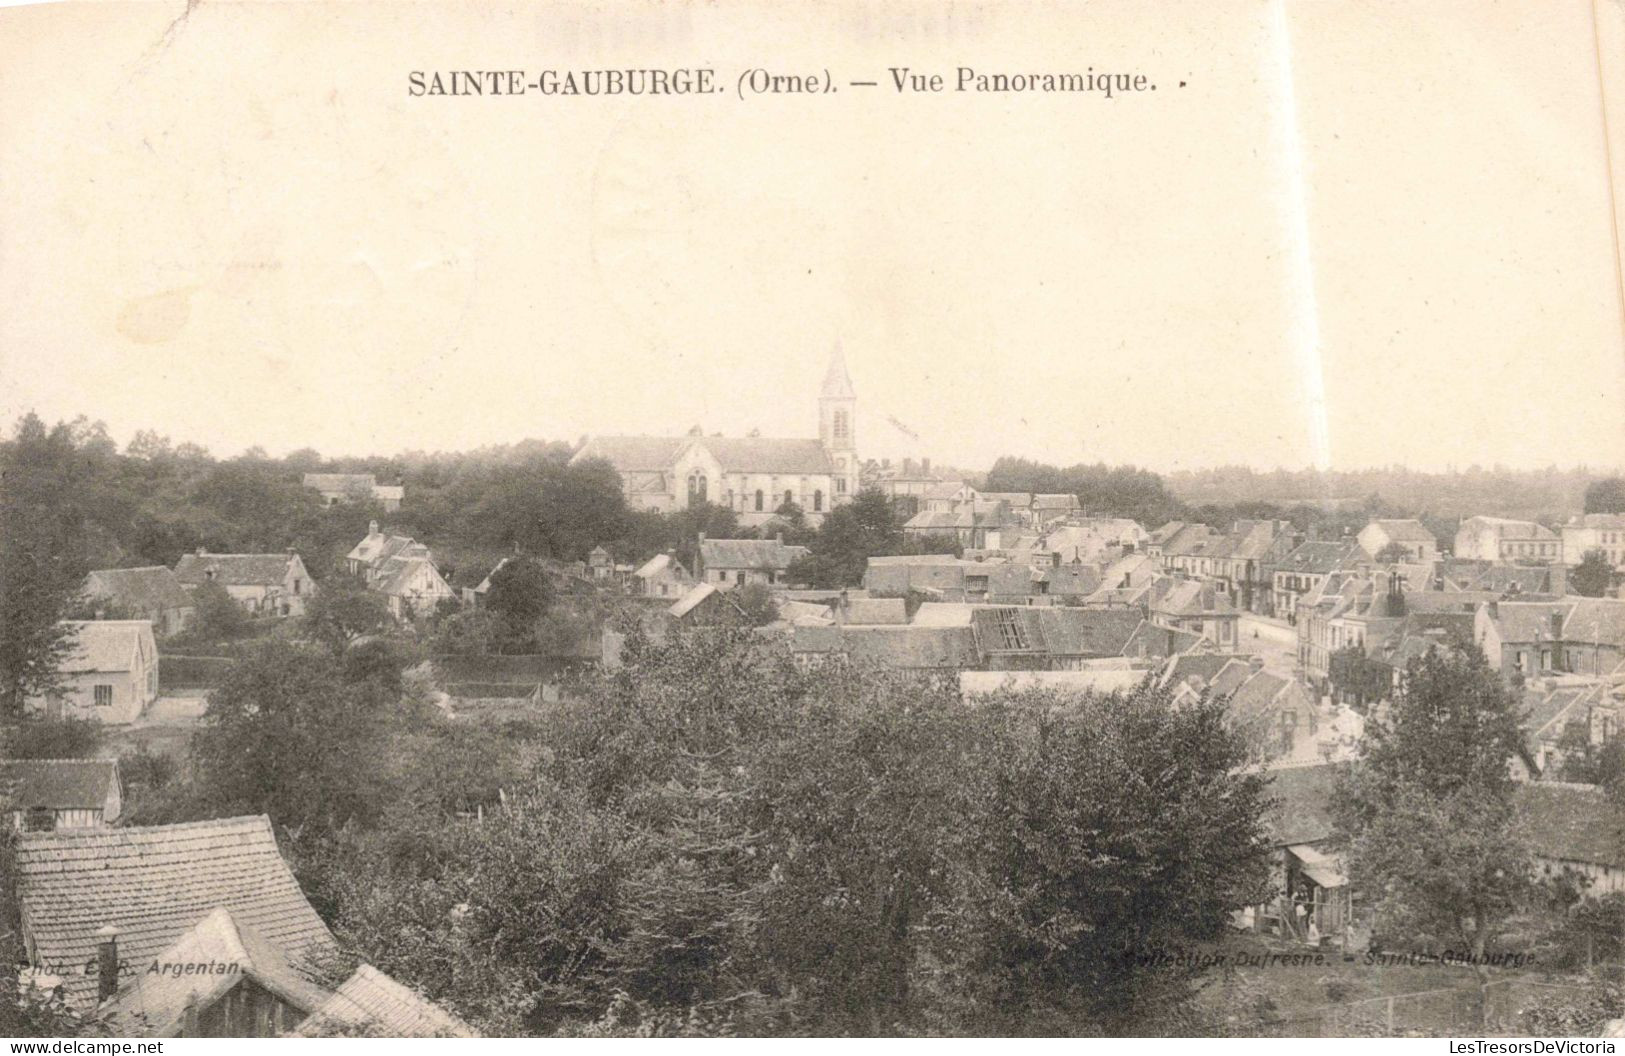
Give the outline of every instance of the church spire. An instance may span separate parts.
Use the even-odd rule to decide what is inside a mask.
[[[822,385],[821,398],[853,399],[856,395],[845,365],[841,344],[837,341]]]

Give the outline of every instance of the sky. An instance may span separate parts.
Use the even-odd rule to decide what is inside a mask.
[[[1616,198],[1625,193],[1625,4],[1580,0],[1539,3],[1231,0],[1157,3],[628,3],[536,5],[199,2],[58,4],[0,10],[0,414],[103,419],[121,442],[145,427],[213,449],[388,454],[610,433],[816,435],[816,390],[838,342],[857,390],[859,453],[981,468],[1001,455],[1156,467],[1625,464],[1625,322],[1601,100],[1607,93]],[[410,71],[629,67],[711,67],[726,93],[666,98],[414,98]],[[955,71],[1142,73],[1157,90],[1122,95],[893,92],[889,66],[955,77]],[[734,80],[747,68],[831,74],[836,93],[739,97]]]

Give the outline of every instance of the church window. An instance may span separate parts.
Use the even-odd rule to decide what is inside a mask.
[[[848,438],[850,431],[848,412],[844,410],[835,410],[833,418],[833,435],[835,439],[843,440]]]
[[[755,510],[759,512],[763,511],[765,498],[764,493],[761,489],[757,489],[755,493]]]
[[[847,479],[843,476],[841,477],[837,477],[835,482],[836,486],[836,491],[838,494],[845,493],[847,489]]]
[[[707,502],[708,482],[705,474],[696,472],[691,474],[688,479],[688,497],[691,505]]]
[[[813,491],[813,512],[821,512],[823,503],[823,493],[821,489]]]

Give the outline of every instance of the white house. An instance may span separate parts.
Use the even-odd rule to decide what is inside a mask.
[[[280,616],[297,616],[303,614],[309,598],[316,593],[316,587],[298,554],[291,551],[274,554],[213,554],[200,547],[196,553],[183,555],[175,570],[175,575],[183,588],[192,591],[206,583],[217,583],[251,613]]]
[[[120,620],[112,621],[64,621],[73,634],[72,645],[58,669],[63,678],[60,692],[32,698],[27,702],[28,709],[55,718],[71,717],[111,724],[126,724],[135,721],[158,695],[159,658],[150,620]]]

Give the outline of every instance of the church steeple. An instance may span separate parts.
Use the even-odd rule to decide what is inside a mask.
[[[821,394],[821,399],[855,399],[855,392],[846,368],[840,343],[837,340],[823,383]]]
[[[840,344],[836,343],[819,395],[819,437],[833,464],[836,501],[842,501],[858,491],[859,464],[855,448],[855,412],[856,394],[846,368]]]

